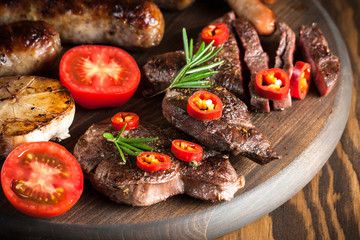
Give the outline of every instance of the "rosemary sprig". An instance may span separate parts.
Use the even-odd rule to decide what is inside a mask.
[[[168,89],[177,87],[178,88],[208,88],[212,85],[209,80],[202,81],[198,81],[204,78],[209,77],[217,73],[217,71],[212,71],[211,69],[222,64],[225,61],[219,61],[208,65],[200,66],[202,64],[208,61],[212,58],[222,49],[223,45],[220,45],[216,51],[213,51],[216,49],[213,46],[214,40],[206,46],[204,42],[202,42],[197,52],[193,55],[193,39],[191,38],[189,43],[185,27],[182,31],[183,36],[183,40],[185,56],[186,60],[186,65],[184,66],[178,71]]]
[[[126,159],[124,153],[125,152],[129,155],[133,156],[137,156],[142,152],[147,151],[151,151],[154,149],[153,148],[143,143],[154,141],[158,139],[158,137],[152,138],[137,138],[133,139],[125,138],[121,137],[126,127],[126,123],[116,138],[110,133],[104,133],[103,136],[105,138],[109,141],[113,142],[116,146],[118,149],[124,165],[126,163]]]

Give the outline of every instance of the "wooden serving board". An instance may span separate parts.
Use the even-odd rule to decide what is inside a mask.
[[[328,40],[330,48],[341,59],[341,78],[327,97],[320,97],[313,86],[306,99],[301,101],[295,100],[291,109],[266,113],[251,113],[252,121],[270,140],[276,151],[282,155],[283,159],[264,166],[258,165],[243,157],[232,157],[231,161],[239,174],[244,175],[246,179],[246,186],[237,192],[235,198],[229,202],[213,204],[205,202],[183,195],[173,197],[163,202],[147,207],[133,207],[112,202],[92,188],[89,182],[85,181],[84,192],[78,203],[70,210],[64,214],[50,219],[38,219],[25,216],[14,209],[6,199],[2,191],[0,193],[0,236],[17,239],[21,238],[44,239],[52,238],[61,239],[211,239],[233,231],[253,221],[278,207],[306,185],[320,169],[330,156],[342,134],[348,116],[352,87],[352,78],[351,67],[346,47],[336,27],[324,10],[316,0],[280,0],[271,6],[278,20],[284,21],[298,33],[298,27],[303,24],[317,23]],[[153,55],[175,50],[182,49],[181,28],[186,26],[189,36],[195,37],[207,23],[221,16],[231,9],[222,1],[215,0],[209,1],[199,0],[187,10],[177,12],[163,11],[166,22],[165,35],[160,46],[141,52],[131,52],[140,67]],[[77,140],[91,124],[111,116],[119,111],[134,111],[144,120],[160,124],[166,122],[161,112],[161,96],[146,100],[141,94],[140,89],[127,104],[118,108],[94,110],[90,111],[78,106],[74,122],[70,129],[72,137],[60,143],[72,151]],[[264,48],[272,55],[275,50],[277,34],[262,38]],[[47,76],[58,78],[57,67]]]

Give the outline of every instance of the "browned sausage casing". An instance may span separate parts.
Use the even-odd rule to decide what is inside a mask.
[[[161,8],[172,10],[181,10],[186,8],[190,6],[195,0],[153,0],[154,3]]]
[[[227,0],[229,5],[238,16],[243,16],[254,25],[258,33],[262,35],[269,35],[273,33],[275,29],[275,25],[276,19],[274,13],[265,5],[259,0]]]
[[[119,46],[130,49],[142,48],[146,48],[158,45],[163,37],[164,29],[164,21],[162,13],[159,9],[153,2],[146,0],[75,0],[34,0],[30,1],[26,0],[9,0],[7,1],[0,1],[0,23],[7,23],[25,19],[30,20],[43,20],[54,26],[56,30],[60,33],[61,41],[76,44],[110,44]]]
[[[26,75],[35,74],[47,69],[53,65],[61,51],[61,44],[59,35],[51,25],[42,21],[20,21],[5,25],[0,25],[0,76],[19,75]]]

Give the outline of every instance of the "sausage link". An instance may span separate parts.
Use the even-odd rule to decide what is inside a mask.
[[[273,33],[275,29],[275,23],[276,21],[274,13],[265,5],[259,0],[226,0],[235,13],[239,16],[243,16],[254,25],[258,33],[262,35],[269,35]]]
[[[20,21],[5,25],[0,25],[0,76],[19,75],[29,75],[39,73],[51,67],[55,62],[62,49],[59,35],[51,25],[42,21]]]
[[[84,0],[69,1],[69,0],[9,0],[0,2],[0,23],[7,23],[22,20],[42,20],[47,22],[53,26],[60,34],[62,42],[77,44],[108,44],[115,45],[130,49],[146,48],[155,46],[159,44],[163,36],[164,30],[164,21],[162,13],[159,9],[153,2],[146,0]]]

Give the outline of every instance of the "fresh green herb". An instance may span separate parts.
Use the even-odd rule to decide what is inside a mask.
[[[126,123],[116,138],[110,133],[104,133],[103,136],[105,138],[109,141],[113,142],[116,146],[118,149],[124,165],[126,163],[126,159],[124,153],[124,152],[132,156],[137,156],[142,152],[147,151],[151,151],[154,149],[153,148],[143,143],[154,141],[158,139],[158,137],[152,138],[137,138],[133,139],[125,138],[121,137],[125,129],[127,124]]]
[[[207,45],[203,42],[201,44],[197,52],[193,55],[193,39],[191,38],[189,43],[185,27],[182,31],[183,37],[183,41],[186,60],[186,65],[181,68],[177,73],[174,78],[171,84],[168,88],[208,88],[212,85],[209,80],[202,81],[198,81],[204,78],[209,77],[217,73],[217,71],[212,71],[211,69],[221,64],[225,61],[219,61],[211,64],[200,66],[202,64],[208,61],[212,58],[222,49],[223,45],[220,45],[215,52],[215,47],[212,46],[214,42],[213,41]]]

